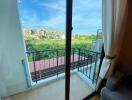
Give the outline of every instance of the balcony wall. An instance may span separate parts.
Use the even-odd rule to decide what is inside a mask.
[[[24,71],[21,61],[22,59],[26,59],[25,53],[23,40],[21,31],[19,19],[18,15],[17,4],[17,0],[0,0],[0,97],[3,96],[11,95],[15,93],[20,92],[26,89],[27,87],[27,86],[25,78]]]

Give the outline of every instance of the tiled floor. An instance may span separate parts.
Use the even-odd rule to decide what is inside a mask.
[[[8,99],[6,98],[3,100],[64,100],[65,92],[64,93],[65,89],[65,80],[63,79],[59,79],[61,80],[58,80],[48,84],[35,89],[22,93],[12,96],[9,98]],[[89,94],[94,90],[84,82],[78,75],[74,74],[72,75],[71,76],[71,85],[70,100],[82,100],[82,98],[83,98]]]

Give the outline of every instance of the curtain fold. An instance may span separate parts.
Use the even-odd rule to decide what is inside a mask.
[[[128,0],[102,0],[102,28],[104,40],[104,46],[105,56],[103,60],[99,76],[103,79],[105,76],[109,68],[110,70],[110,67],[112,71],[112,66],[113,66],[118,56],[120,50],[121,44],[121,43],[123,40],[123,36],[124,32],[123,31],[125,27],[124,23],[126,19],[127,14],[126,11],[127,13]]]

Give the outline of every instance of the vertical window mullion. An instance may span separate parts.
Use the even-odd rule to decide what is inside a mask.
[[[65,100],[69,100],[70,98],[70,71],[71,63],[70,65],[71,57],[71,43],[72,29],[72,5],[73,1],[71,0],[66,0],[66,57],[65,61],[66,59],[65,63],[66,61],[65,75],[66,75],[65,80]]]

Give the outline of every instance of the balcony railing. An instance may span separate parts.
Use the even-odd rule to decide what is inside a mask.
[[[28,57],[29,62],[29,66],[32,80],[34,82],[36,82],[40,80],[48,78],[52,76],[58,75],[65,72],[65,49],[52,49],[54,50],[37,51],[28,51],[26,52]],[[82,73],[84,75],[91,80],[92,80],[93,83],[96,82],[97,78],[97,73],[98,69],[97,66],[97,62],[98,62],[100,57],[100,53],[91,51],[89,50],[82,49],[76,48],[72,48],[71,51],[71,70],[75,70]]]

